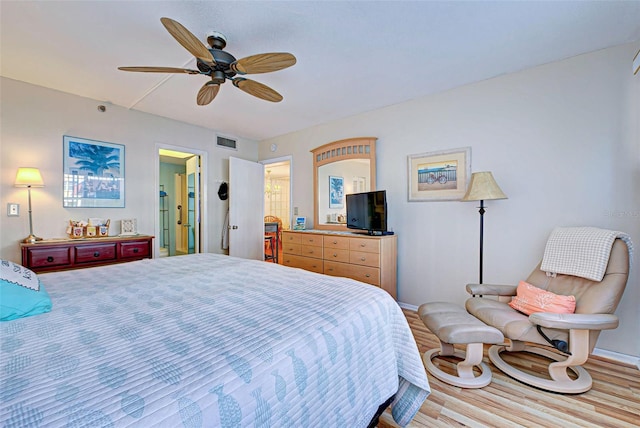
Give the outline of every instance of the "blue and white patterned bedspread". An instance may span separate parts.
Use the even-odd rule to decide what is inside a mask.
[[[53,302],[52,312],[0,324],[0,421],[7,427],[42,426],[82,426],[263,427],[365,427],[379,405],[398,391],[391,412],[400,426],[408,423],[429,394],[429,385],[416,344],[400,308],[387,293],[375,287],[347,279],[331,277],[272,264],[212,254],[199,254],[39,275]]]

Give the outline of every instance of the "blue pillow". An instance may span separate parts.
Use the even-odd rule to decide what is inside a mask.
[[[34,272],[22,266],[12,262],[4,260],[0,260],[0,321],[7,321],[23,317],[26,317],[43,313],[50,311],[52,306],[50,298]]]

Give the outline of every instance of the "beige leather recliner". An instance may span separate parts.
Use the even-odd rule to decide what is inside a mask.
[[[576,296],[576,309],[574,314],[534,313],[528,316],[511,308],[508,303],[516,293],[516,286],[506,286],[483,284],[467,284],[467,291],[476,297],[469,298],[465,305],[468,312],[488,325],[499,329],[507,340],[505,345],[493,345],[489,351],[489,358],[496,367],[508,375],[524,383],[546,390],[563,393],[583,393],[592,387],[592,378],[582,366],[593,350],[601,330],[617,328],[619,320],[614,312],[623,295],[629,273],[629,251],[625,242],[615,238],[603,279],[599,282],[568,275],[547,276],[538,265],[526,280],[530,284],[557,294]],[[538,377],[520,370],[506,362],[500,355],[504,352],[528,352],[543,356],[554,361],[549,366],[550,379]],[[552,346],[537,330],[537,324],[542,328],[542,333],[561,348],[568,345],[568,353],[562,352]],[[479,296],[498,296],[498,300]],[[574,372],[576,376],[569,377],[568,369]]]

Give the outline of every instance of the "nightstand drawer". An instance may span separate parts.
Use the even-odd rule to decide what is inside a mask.
[[[69,265],[71,262],[71,247],[60,247],[58,248],[47,248],[37,249],[31,248],[27,250],[28,265],[27,267],[32,268],[51,267]]]
[[[93,245],[81,246],[75,246],[75,259],[76,263],[83,263],[101,261],[116,260],[116,243],[110,244]]]
[[[150,243],[141,241],[135,242],[124,242],[120,243],[120,259],[135,258],[145,258],[150,256]]]

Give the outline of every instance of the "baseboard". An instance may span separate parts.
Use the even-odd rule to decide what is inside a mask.
[[[593,349],[592,355],[604,358],[618,362],[636,366],[640,371],[640,358],[636,356],[629,355],[607,350],[598,348],[597,347]]]
[[[591,355],[593,355],[611,360],[622,363],[636,366],[640,371],[640,358],[636,356],[629,355],[607,350],[602,349],[595,347]],[[418,306],[413,305],[401,302],[398,302],[398,304],[401,308],[414,311],[418,311]]]
[[[401,302],[397,302],[400,307],[404,309],[415,311],[417,312],[418,308],[418,306],[408,304]]]

